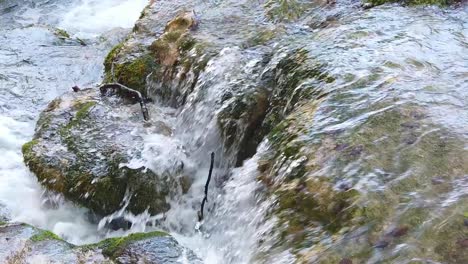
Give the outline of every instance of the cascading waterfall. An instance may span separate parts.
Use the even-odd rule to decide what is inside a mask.
[[[49,101],[76,85],[83,87],[94,86],[102,80],[102,62],[111,47],[124,39],[148,1],[117,1],[71,0],[63,3],[59,1],[0,3],[0,78],[0,156],[4,162],[0,166],[0,215],[6,215],[13,221],[23,222],[52,231],[73,244],[89,244],[105,238],[162,229],[168,232],[207,263],[295,263],[301,255],[320,262],[320,256],[307,253],[306,247],[326,253],[349,248],[346,239],[360,236],[367,230],[344,227],[332,235],[321,229],[323,219],[319,217],[307,222],[307,235],[285,234],[298,231],[275,209],[289,203],[301,206],[300,202],[323,206],[308,195],[309,181],[295,186],[294,192],[307,194],[293,202],[280,200],[289,194],[280,187],[275,192],[268,189],[284,180],[282,187],[295,184],[294,171],[307,163],[315,178],[328,178],[330,191],[354,189],[373,198],[373,192],[393,190],[383,195],[403,212],[387,216],[390,227],[402,221],[407,225],[421,224],[420,236],[425,232],[425,225],[418,222],[420,216],[405,214],[418,206],[441,212],[461,201],[468,192],[465,171],[442,171],[439,176],[452,173],[456,187],[433,197],[422,188],[406,193],[397,199],[392,195],[406,188],[405,178],[421,172],[432,175],[420,158],[425,155],[433,158],[428,142],[444,151],[444,144],[451,146],[455,137],[466,145],[467,133],[467,104],[467,7],[446,11],[433,7],[409,9],[397,6],[379,7],[365,12],[356,10],[346,1],[334,9],[314,8],[304,20],[279,26],[273,30],[274,34],[285,31],[290,33],[258,45],[251,42],[262,42],[264,36],[252,37],[246,29],[252,22],[268,24],[254,19],[257,9],[239,13],[242,3],[234,5],[231,1],[199,2],[194,8],[197,14],[211,19],[219,15],[216,8],[225,8],[237,14],[225,19],[230,23],[238,18],[241,33],[246,30],[245,40],[222,31],[217,42],[225,45],[209,60],[183,104],[176,106],[157,101],[150,108],[152,119],[166,123],[171,135],[155,133],[148,129],[131,131],[144,139],[142,153],[121,166],[136,169],[144,167],[160,174],[182,170],[192,181],[188,191],[167,198],[171,208],[167,212],[155,215],[145,212],[136,216],[127,210],[132,194],[126,193],[121,209],[95,222],[88,211],[44,190],[23,163],[20,146],[32,137],[36,120]],[[246,105],[242,111],[250,110],[249,99],[267,94],[271,105],[277,103],[283,119],[290,123],[274,135],[256,129],[258,124],[247,127],[241,117],[235,120],[235,133],[248,135],[249,129],[262,136],[256,141],[225,134],[232,131],[220,128],[220,117],[235,104]],[[394,252],[378,251],[389,243],[385,241],[370,249],[369,263],[374,263],[383,256],[391,257],[414,247],[414,241],[396,241]],[[217,154],[203,222],[197,221],[212,151]],[[301,134],[285,144],[282,155],[274,156],[282,132],[293,133],[296,128]],[[115,220],[131,224],[129,229],[112,230],[108,228]],[[284,241],[289,238],[307,244],[299,251]],[[149,92],[161,87],[149,76],[146,81]],[[200,30],[219,28],[202,20]],[[392,116],[394,112],[410,117],[410,123]],[[381,155],[372,147],[383,145],[388,156]],[[66,30],[71,36],[61,40],[58,28]],[[266,170],[274,172],[277,178],[266,180]],[[426,223],[438,221],[440,214],[434,213]],[[300,105],[300,96],[308,99],[310,104]],[[336,210],[327,204],[320,213]],[[266,114],[257,118],[278,122]],[[267,161],[271,163],[264,172],[259,169]],[[302,69],[304,61],[314,69]],[[305,158],[304,148],[314,153]],[[295,213],[300,209],[288,211],[292,220]],[[374,129],[379,136],[372,134],[367,129]],[[382,115],[385,122],[378,122]]]
[[[13,221],[24,222],[53,231],[72,243],[83,244],[97,241],[103,238],[96,233],[96,225],[89,222],[86,209],[76,207],[70,203],[46,194],[35,178],[24,165],[21,150],[21,145],[30,139],[34,131],[34,126],[39,113],[52,99],[76,85],[85,86],[100,82],[102,71],[102,61],[111,46],[115,44],[116,36],[122,37],[127,33],[115,31],[109,40],[100,42],[96,37],[118,27],[131,28],[147,1],[70,1],[65,3],[50,1],[5,1],[0,3],[2,8],[13,7],[12,13],[2,14],[0,34],[0,67],[2,71],[0,75],[0,143],[3,163],[0,168],[0,206]],[[54,27],[60,27],[84,39],[92,45],[84,47],[77,43],[66,43],[60,44],[54,34]],[[108,12],[109,16],[102,16],[98,14]]]

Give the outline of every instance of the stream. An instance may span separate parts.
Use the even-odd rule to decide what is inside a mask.
[[[127,36],[146,4],[146,0],[45,0],[39,1],[15,0],[0,0],[0,161],[0,213],[12,222],[22,222],[51,231],[70,243],[77,245],[95,243],[105,238],[153,230],[165,230],[207,263],[265,263],[256,260],[259,252],[269,252],[266,263],[297,263],[297,255],[291,247],[275,248],[281,239],[273,231],[278,220],[270,216],[275,197],[266,195],[257,167],[275,144],[265,136],[252,154],[237,164],[233,157],[225,153],[216,117],[226,106],[226,101],[219,100],[227,93],[238,94],[251,92],[262,77],[275,70],[279,62],[294,50],[303,49],[323,65],[322,70],[334,77],[334,82],[303,82],[301,86],[318,88],[326,95],[312,117],[299,114],[294,124],[306,123],[303,134],[297,139],[310,145],[311,151],[317,150],[317,163],[323,165],[314,175],[327,175],[334,187],[349,186],[369,196],[397,185],[412,173],[426,175],[434,183],[434,178],[447,175],[455,183],[454,187],[435,194],[423,187],[405,191],[394,205],[401,211],[388,216],[388,227],[409,218],[406,213],[417,207],[431,208],[426,220],[415,233],[421,238],[434,227],[430,224],[444,215],[462,214],[467,207],[460,204],[468,197],[468,169],[463,156],[468,150],[468,4],[455,8],[382,6],[363,11],[355,1],[339,1],[334,8],[314,7],[298,21],[284,24],[280,30],[287,31],[264,45],[249,47],[241,46],[249,32],[241,24],[236,34],[229,35],[230,27],[219,31],[224,47],[210,60],[185,104],[178,108],[158,104],[151,110],[164,117],[174,131],[171,139],[144,131],[144,154],[129,162],[129,166],[145,166],[155,171],[171,168],[183,155],[185,170],[192,172],[194,180],[188,193],[170,199],[171,209],[163,215],[132,215],[123,209],[98,222],[92,220],[88,210],[44,189],[23,162],[21,146],[32,138],[39,115],[49,102],[75,86],[92,87],[101,83],[104,69],[103,62],[109,51]],[[211,5],[233,11],[232,19],[255,21],[260,9],[250,8],[251,1],[231,1],[204,1],[194,8],[198,16],[213,18],[220,14],[210,10]],[[377,263],[382,256],[391,256],[393,263],[409,263],[405,257],[418,241],[409,239],[397,243],[392,251],[381,252],[376,248],[372,249],[367,263]],[[216,164],[208,198],[206,218],[201,224],[197,220],[197,213],[209,167],[209,154],[216,151]],[[457,151],[444,153],[454,163],[441,165],[430,153],[442,142]],[[105,222],[122,217],[133,224],[129,230],[112,231],[105,228]],[[348,245],[339,244],[334,237],[317,235],[314,241],[321,240],[327,246],[348,249]],[[399,124],[390,114],[398,110],[418,121]],[[200,31],[217,29],[217,25],[209,24],[205,29],[201,26]],[[65,39],[60,29],[71,35]],[[287,176],[287,169],[280,172]]]

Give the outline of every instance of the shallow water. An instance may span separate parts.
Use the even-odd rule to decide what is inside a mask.
[[[279,58],[290,49],[305,48],[313,59],[325,65],[325,70],[336,78],[335,82],[328,84],[313,82],[300,84],[311,89],[319,88],[328,93],[308,128],[309,132],[300,139],[308,143],[313,150],[317,145],[322,153],[315,156],[325,164],[316,176],[328,175],[337,188],[344,185],[353,187],[363,193],[377,193],[403,184],[408,179],[445,175],[454,180],[455,188],[447,193],[427,194],[425,188],[416,187],[407,193],[398,194],[407,201],[397,205],[401,213],[389,218],[388,226],[404,222],[414,208],[430,208],[435,213],[427,218],[427,228],[423,227],[414,232],[420,235],[434,227],[430,224],[441,216],[440,212],[457,215],[461,209],[450,208],[449,204],[457,204],[468,194],[464,184],[456,183],[468,177],[466,165],[453,161],[454,170],[450,165],[431,169],[429,153],[426,161],[408,160],[408,153],[422,149],[450,157],[438,150],[425,147],[426,142],[436,145],[442,139],[463,161],[468,145],[468,126],[466,116],[468,112],[468,41],[468,7],[444,10],[435,7],[419,8],[406,8],[394,5],[379,7],[364,11],[344,3],[331,10],[322,8],[311,9],[310,16],[289,25],[292,34],[276,38],[271,46]],[[188,229],[195,224],[195,207],[186,201],[202,196],[204,174],[200,173],[201,180],[194,187],[189,195],[170,210],[167,219],[169,229],[187,234],[178,238],[207,259],[208,263],[253,263],[258,252],[276,242],[269,232],[274,229],[274,219],[264,220],[273,201],[265,200],[255,167],[263,152],[259,150],[253,158],[231,172],[229,179],[211,197],[212,210],[202,225],[202,234],[191,233]],[[242,51],[227,47],[212,62],[219,75],[209,69],[203,74],[198,88],[213,96],[203,100],[215,110],[223,107],[212,104],[227,90],[254,89],[257,77],[255,69],[265,51],[256,49]],[[404,113],[408,109],[416,109],[424,114],[425,125],[402,124],[392,127],[384,124],[392,122],[392,113]],[[350,152],[357,158],[351,160],[327,146],[328,138],[363,145]],[[393,257],[412,248],[414,242],[405,241],[395,247],[395,251],[381,252],[376,249],[368,263],[374,263],[380,258]],[[277,263],[295,263],[295,257],[287,250],[275,253],[271,260]],[[374,129],[375,137],[353,142],[355,135]],[[328,15],[334,17],[326,27],[315,28],[316,20]],[[196,119],[211,120],[205,113],[189,116]],[[387,138],[404,141],[389,147]],[[203,88],[204,80],[215,79],[210,86]],[[418,177],[418,170],[434,170]],[[365,146],[367,140],[381,150]],[[410,257],[403,254],[399,261],[409,261]],[[243,72],[237,67],[230,69],[234,65],[242,65]],[[261,148],[268,148],[268,142],[264,141]],[[379,151],[388,152],[387,155],[379,155]],[[339,243],[331,247],[341,247]],[[459,143],[452,143],[455,138]]]
[[[3,13],[0,22],[0,143],[2,164],[0,168],[0,204],[4,205],[9,218],[13,221],[25,222],[54,232],[71,242],[79,244],[94,242],[100,239],[96,234],[96,225],[88,222],[87,211],[61,199],[50,204],[44,195],[44,191],[22,162],[21,145],[30,140],[34,132],[35,122],[39,114],[51,100],[76,85],[86,87],[100,82],[103,69],[102,62],[108,51],[126,34],[126,30],[114,31],[109,35],[105,32],[118,27],[131,28],[146,4],[144,1],[5,1],[0,4],[0,11],[9,8],[10,12]],[[82,46],[76,41],[63,41],[54,34],[56,27],[66,30],[73,36],[79,36],[90,45]],[[108,15],[100,16],[101,12]]]

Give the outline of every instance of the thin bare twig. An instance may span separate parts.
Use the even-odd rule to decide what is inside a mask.
[[[101,85],[99,88],[101,92],[101,94],[107,94],[107,93],[109,89],[116,90],[120,91],[120,92],[129,94],[135,96],[138,101],[140,105],[144,120],[147,121],[149,120],[149,113],[144,99],[142,95],[139,91],[135,90],[116,82],[112,83],[110,83]]]
[[[202,200],[201,209],[199,213],[198,214],[199,221],[202,221],[204,216],[204,206],[207,201],[208,191],[208,189],[212,174],[214,163],[215,154],[213,151],[211,154],[211,162],[210,166],[209,173],[205,187],[204,193],[205,193],[204,199]]]

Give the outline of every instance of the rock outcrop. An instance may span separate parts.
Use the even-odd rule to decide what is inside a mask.
[[[188,112],[212,116],[222,142],[220,149],[232,160],[226,161],[227,167],[241,166],[243,161],[255,154],[257,146],[263,141],[268,149],[259,158],[257,179],[263,186],[257,197],[270,202],[265,221],[273,222],[272,229],[258,240],[275,240],[262,246],[256,257],[267,263],[280,252],[292,253],[299,263],[358,263],[384,261],[402,262],[411,259],[457,263],[467,263],[468,232],[465,226],[468,217],[465,197],[450,197],[467,191],[456,189],[467,184],[467,151],[459,136],[428,118],[425,107],[394,95],[393,79],[380,79],[385,67],[370,73],[362,69],[356,74],[334,71],[329,62],[340,64],[351,63],[346,59],[328,60],[331,54],[317,55],[309,44],[313,37],[306,18],[295,33],[298,41],[290,44],[282,23],[300,20],[304,14],[312,10],[307,1],[271,0],[241,11],[263,14],[264,24],[255,25],[253,18],[230,16],[229,1],[207,10],[202,21],[191,8],[199,1],[178,2],[158,1],[144,10],[131,35],[108,54],[105,63],[105,82],[118,82],[137,90],[159,105],[170,107],[188,122],[198,122],[198,115],[181,115]],[[26,163],[45,186],[102,215],[111,213],[122,207],[121,201],[128,202],[128,209],[136,214],[148,209],[152,215],[168,210],[166,198],[173,193],[186,191],[190,186],[184,146],[176,144],[170,151],[161,153],[171,164],[155,164],[149,167],[134,161],[144,156],[144,134],[154,134],[174,143],[172,129],[166,120],[171,118],[150,104],[152,120],[143,123],[139,107],[129,98],[102,97],[97,90],[90,89],[65,95],[53,101],[41,115],[34,139],[22,148]],[[157,262],[159,256],[145,250],[154,243],[146,240],[128,244],[119,240],[109,240],[96,245],[108,257],[123,262],[139,261],[138,254],[147,254],[145,258]],[[332,44],[344,52],[355,48],[361,51],[360,40],[347,45]],[[353,28],[343,32],[357,38],[369,33]],[[172,239],[165,237],[157,242],[161,245],[175,245]],[[188,137],[198,145],[206,144],[198,138]],[[326,21],[331,25],[338,16]]]
[[[41,114],[33,140],[23,146],[24,159],[27,165],[43,185],[52,190],[65,195],[69,199],[91,209],[99,215],[111,214],[122,207],[124,199],[128,200],[128,210],[136,214],[141,213],[146,210],[153,214],[166,211],[169,207],[165,197],[187,187],[184,178],[184,155],[182,151],[171,153],[174,157],[171,164],[154,164],[154,168],[147,168],[140,164],[133,164],[131,160],[141,158],[145,149],[143,136],[146,132],[164,137],[171,137],[171,128],[165,123],[163,114],[152,117],[152,121],[143,122],[140,106],[136,104],[125,104],[119,97],[102,95],[97,89],[85,89],[76,93],[67,93],[51,102],[46,110]],[[159,148],[152,151],[164,151]]]
[[[174,263],[202,263],[191,251],[179,245],[172,237],[165,233],[156,231],[147,233],[136,233],[124,237],[110,238],[95,244],[79,246],[73,245],[64,241],[51,232],[39,229],[26,224],[12,223],[8,224],[4,223],[0,223],[0,258],[7,263],[69,263],[73,264],[86,263]]]

